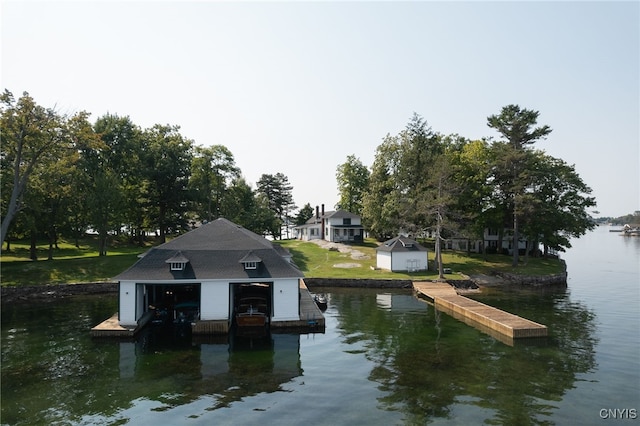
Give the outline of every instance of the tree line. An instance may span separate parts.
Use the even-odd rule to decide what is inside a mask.
[[[254,190],[243,177],[231,151],[223,145],[202,146],[183,136],[178,126],[157,124],[148,129],[139,127],[127,116],[107,114],[91,123],[85,110],[67,117],[37,104],[26,91],[18,100],[6,89],[1,96],[1,228],[0,245],[13,239],[30,239],[32,259],[36,259],[36,242],[44,236],[49,240],[49,259],[60,235],[77,241],[90,229],[98,235],[100,256],[106,254],[110,236],[120,234],[141,245],[151,233],[164,243],[167,235],[177,235],[201,223],[224,217],[254,232],[279,238],[284,224],[303,224],[315,213],[309,202],[298,210],[291,195],[293,187],[282,173],[262,174]],[[376,150],[373,164],[368,168],[353,154],[335,172],[340,199],[336,207],[361,215],[366,230],[377,239],[384,240],[406,231],[415,235],[435,235],[437,258],[442,240],[452,236],[482,241],[485,228],[497,229],[500,240],[508,237],[516,248],[519,240],[527,240],[531,246],[561,251],[570,246],[570,240],[595,227],[588,210],[596,204],[589,187],[581,180],[574,167],[532,146],[552,132],[548,126],[537,126],[538,112],[510,105],[486,119],[488,127],[499,132],[501,139],[470,140],[456,134],[444,135],[433,130],[422,117],[415,113],[403,130],[396,135],[387,134]],[[520,253],[515,249],[513,263],[517,265]]]
[[[65,116],[50,108],[41,107],[27,92],[17,99],[6,89],[0,98],[1,108],[0,128],[2,140],[0,156],[2,217],[0,244],[16,239],[29,239],[31,243],[31,258],[36,259],[36,241],[44,237],[49,240],[49,259],[61,234],[76,241],[90,229],[98,235],[100,255],[106,255],[109,238],[117,233],[143,245],[146,235],[155,234],[164,243],[167,235],[181,233],[200,223],[213,220],[222,216],[259,234],[279,238],[282,225],[296,207],[293,201],[292,186],[282,173],[262,174],[254,190],[244,179],[231,151],[223,145],[201,146],[181,134],[178,126],[157,124],[148,129],[137,126],[129,117],[107,114],[90,123],[90,114],[84,111]]]
[[[508,104],[498,113],[487,118],[487,126],[499,132],[501,139],[468,140],[456,134],[446,135],[433,131],[421,116],[414,114],[404,130],[396,135],[388,134],[377,148],[373,164],[369,169],[354,155],[348,156],[346,162],[338,166],[336,175],[340,196],[339,207],[361,215],[364,226],[371,235],[383,241],[402,231],[415,235],[435,235],[436,263],[442,268],[439,258],[441,240],[450,237],[466,238],[471,241],[482,240],[486,228],[498,230],[500,248],[504,237],[512,241],[514,267],[519,261],[518,241],[528,241],[527,255],[542,244],[546,255],[549,249],[561,251],[571,246],[570,239],[582,235],[596,225],[588,210],[596,205],[590,189],[575,171],[575,167],[534,148],[533,144],[551,134],[549,126],[537,126],[539,112]]]
[[[631,226],[640,226],[640,210],[637,210],[632,213],[617,217],[599,217],[596,221],[600,224],[605,224],[609,223],[613,225],[624,225],[628,224]]]

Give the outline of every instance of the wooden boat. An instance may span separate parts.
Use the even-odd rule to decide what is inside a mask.
[[[326,296],[323,294],[317,294],[314,296],[314,300],[317,306],[322,310],[326,310],[328,305]]]
[[[267,302],[265,298],[259,297],[247,297],[241,299],[239,305],[236,310],[236,323],[238,327],[255,327],[264,326],[268,323]]]
[[[199,319],[199,303],[194,301],[178,303],[174,308],[175,312],[174,324],[190,324],[195,321]]]

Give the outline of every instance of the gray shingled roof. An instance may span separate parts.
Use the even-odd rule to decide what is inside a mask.
[[[327,211],[319,218],[316,217],[315,214],[305,222],[305,225],[311,225],[321,223],[322,219],[327,218],[360,218],[360,216],[350,212],[343,210],[338,210],[336,211]],[[303,225],[297,227],[303,227]]]
[[[183,263],[185,264],[189,262],[189,259],[185,257],[183,253],[181,251],[177,251],[172,257],[167,259],[165,262],[168,263]]]
[[[427,251],[427,248],[421,245],[414,240],[403,236],[399,236],[385,242],[375,249],[378,251],[387,252],[399,252],[422,251]]]
[[[327,212],[326,211],[325,216],[331,218],[357,218],[361,217],[353,213],[341,209],[333,212]]]
[[[182,235],[166,243],[150,249],[137,263],[114,278],[119,281],[126,280],[165,280],[169,281],[177,279],[220,279],[293,278],[303,277],[302,272],[293,264],[287,261],[282,255],[282,250],[270,241],[224,218],[220,218]],[[183,271],[171,271],[166,261],[179,254],[190,261]],[[254,270],[245,270],[241,261],[248,256],[261,258],[258,268]]]

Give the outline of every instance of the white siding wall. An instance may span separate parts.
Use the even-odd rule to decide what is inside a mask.
[[[416,270],[423,270],[427,269],[427,252],[399,252],[397,253],[393,253],[392,260],[391,271],[407,271],[408,269],[407,265],[411,262],[411,265],[415,265]]]
[[[228,319],[230,316],[229,310],[230,300],[230,286],[228,281],[204,281],[201,283],[200,320],[219,320]]]
[[[129,281],[120,281],[119,302],[119,323],[124,326],[131,326],[136,325],[137,318],[136,317],[136,286],[135,282]]]
[[[145,284],[136,284],[136,312],[135,310],[136,322],[138,321],[147,310],[147,306],[145,305],[147,301],[145,297]]]
[[[299,320],[299,315],[298,307],[299,303],[299,283],[298,279],[281,279],[275,281],[273,285],[273,321],[278,321]]]
[[[392,257],[390,252],[378,252],[376,258],[377,267],[381,269],[390,270],[391,270],[391,261]]]

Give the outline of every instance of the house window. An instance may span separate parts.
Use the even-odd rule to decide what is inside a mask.
[[[343,225],[351,225],[351,218],[343,218]]]
[[[493,237],[493,235],[497,236],[498,234],[498,230],[496,229],[489,228],[488,231],[488,235],[492,235]]]
[[[257,269],[257,262],[245,262],[244,265],[246,270],[253,270]]]
[[[185,263],[179,262],[172,262],[170,268],[173,271],[177,271],[184,270],[185,266]]]

